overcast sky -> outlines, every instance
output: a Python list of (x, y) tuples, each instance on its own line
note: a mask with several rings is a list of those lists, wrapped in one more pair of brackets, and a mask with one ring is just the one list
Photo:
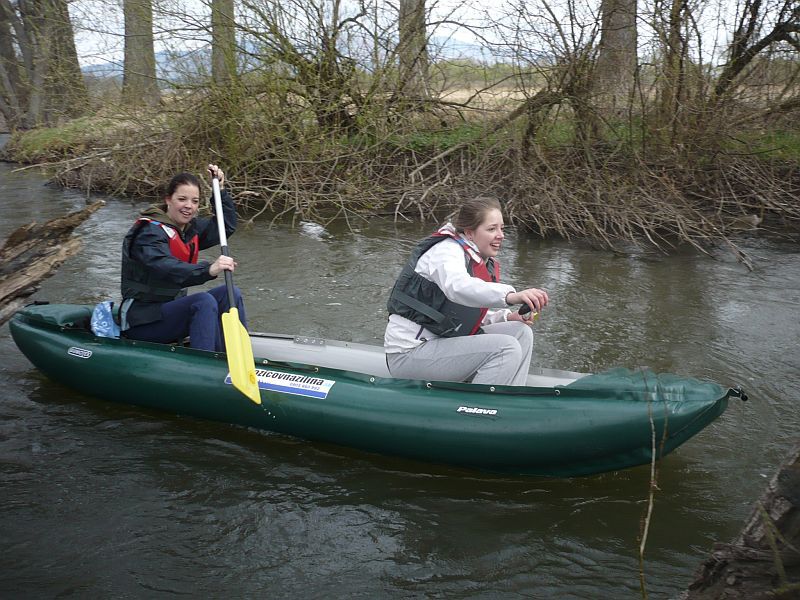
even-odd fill
[[(449, 55), (460, 50), (472, 55), (486, 44), (468, 28), (439, 21), (457, 21), (468, 25), (491, 41), (500, 42), (501, 38), (487, 27), (492, 20), (505, 19), (509, 24), (513, 22), (513, 4), (521, 0), (428, 0), (428, 8), (431, 12), (430, 22), (440, 22), (428, 31), (436, 44), (448, 43), (453, 47)], [(69, 6), (74, 24), (79, 57), (83, 66), (112, 61), (121, 62), (124, 42), (122, 35), (122, 0), (73, 0)], [(207, 43), (203, 29), (209, 21), (208, 0), (155, 0), (156, 30), (156, 51), (193, 49)], [(736, 2), (729, 0), (710, 0), (696, 4), (695, 15), (698, 19), (698, 27), (704, 28), (702, 53), (706, 61), (713, 55), (719, 55), (719, 49), (732, 28), (731, 23)], [(530, 22), (523, 24), (528, 36), (547, 36), (553, 12), (556, 16), (566, 0), (524, 0), (525, 7), (533, 16)], [(646, 23), (653, 0), (639, 0), (641, 23), (639, 29), (640, 45), (646, 46), (650, 30)], [(598, 0), (577, 0), (580, 7), (579, 21), (592, 24)], [(381, 7), (397, 6), (381, 0)], [(312, 0), (298, 0), (308, 6)], [(559, 16), (558, 21), (566, 23), (567, 19)]]
[[(69, 5), (80, 60), (83, 65), (116, 60), (121, 62), (124, 42), (123, 35), (122, 0), (73, 0)], [(191, 49), (207, 43), (199, 29), (206, 26), (209, 21), (208, 0), (156, 0), (154, 13), (155, 17), (156, 51), (169, 47)], [(478, 8), (470, 11), (465, 2), (457, 0), (428, 0), (433, 20), (456, 18), (464, 22), (479, 22), (481, 6), (486, 0), (471, 0)], [(464, 29), (441, 23), (432, 34), (442, 39), (449, 38), (475, 44), (476, 38)]]

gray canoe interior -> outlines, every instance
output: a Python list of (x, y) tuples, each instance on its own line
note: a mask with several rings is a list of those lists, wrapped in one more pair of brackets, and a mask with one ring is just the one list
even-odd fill
[[(391, 377), (386, 365), (385, 356), (382, 347), (365, 344), (331, 340), (311, 337), (251, 332), (250, 336), (256, 363), (263, 359), (279, 362), (293, 362), (362, 373), (385, 378)], [(528, 386), (541, 387), (550, 387), (558, 385), (566, 385), (586, 375), (585, 373), (531, 367), (528, 382)]]

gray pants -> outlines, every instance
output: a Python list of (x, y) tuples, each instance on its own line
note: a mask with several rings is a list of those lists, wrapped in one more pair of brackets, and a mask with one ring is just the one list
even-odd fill
[(521, 386), (526, 384), (533, 349), (533, 334), (530, 326), (517, 321), (497, 323), (485, 326), (483, 334), (448, 338), (437, 338), (427, 341), (407, 352), (387, 354), (387, 364), (393, 377), (434, 381), (470, 381), (474, 383)]

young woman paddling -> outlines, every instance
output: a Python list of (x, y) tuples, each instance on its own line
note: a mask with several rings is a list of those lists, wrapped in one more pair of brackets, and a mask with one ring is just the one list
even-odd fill
[[(389, 317), (384, 343), (389, 371), (393, 377), (445, 381), (469, 381), (486, 384), (525, 385), (532, 353), (533, 335), (530, 326), (533, 322), (533, 315), (548, 304), (548, 294), (543, 290), (531, 287), (517, 292), (514, 287), (499, 282), (499, 265), (496, 259), (504, 238), (504, 224), (499, 202), (493, 198), (479, 197), (463, 203), (455, 219), (418, 244), (393, 287), (388, 303)], [(507, 308), (492, 309), (525, 303), (531, 310), (525, 317)]]
[[(163, 204), (146, 209), (135, 222), (123, 241), (121, 286), (123, 299), (121, 307), (121, 329), (125, 337), (138, 340), (166, 343), (180, 340), (189, 335), (191, 348), (214, 351), (224, 350), (220, 316), (230, 309), (225, 284), (204, 292), (186, 295), (186, 287), (203, 284), (226, 270), (233, 271), (237, 263), (229, 256), (220, 256), (212, 262), (198, 261), (198, 251), (220, 244), (216, 214), (210, 218), (197, 218), (200, 198), (200, 182), (193, 174), (182, 173), (173, 177), (169, 184)], [(232, 235), (236, 228), (237, 218), (231, 196), (222, 188), (221, 195), (226, 236)], [(246, 325), (244, 308), (240, 291), (234, 287), (235, 302), (242, 323)], [(214, 164), (207, 166), (211, 176), (219, 178), (220, 188), (224, 183), (224, 172)]]

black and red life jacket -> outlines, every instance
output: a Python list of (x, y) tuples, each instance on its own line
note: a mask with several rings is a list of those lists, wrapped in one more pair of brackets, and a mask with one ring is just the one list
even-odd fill
[(195, 233), (188, 242), (184, 241), (180, 233), (174, 226), (146, 217), (139, 217), (135, 223), (134, 226), (147, 222), (161, 227), (167, 235), (169, 239), (169, 246), (171, 254), (184, 262), (195, 264), (197, 263), (199, 252), (199, 236)]
[(401, 272), (391, 291), (387, 305), (389, 314), (397, 314), (414, 322), (442, 337), (454, 337), (481, 333), (481, 324), (489, 308), (471, 307), (455, 303), (448, 299), (438, 285), (416, 273), (415, 268), (422, 255), (437, 244), (447, 239), (452, 239), (459, 243), (465, 254), (465, 265), (468, 273), (487, 282), (500, 282), (500, 270), (499, 263), (490, 257), (484, 261), (462, 238), (440, 230), (419, 243)]
[(197, 233), (193, 231), (189, 233), (187, 242), (175, 226), (147, 217), (139, 217), (127, 234), (123, 242), (121, 274), (121, 289), (124, 300), (130, 298), (144, 302), (167, 302), (185, 294), (186, 290), (180, 286), (168, 280), (158, 277), (140, 263), (132, 259), (130, 253), (131, 246), (141, 228), (150, 224), (161, 228), (168, 237), (170, 253), (177, 259), (187, 263), (196, 264), (198, 260), (199, 250), (199, 239)]

